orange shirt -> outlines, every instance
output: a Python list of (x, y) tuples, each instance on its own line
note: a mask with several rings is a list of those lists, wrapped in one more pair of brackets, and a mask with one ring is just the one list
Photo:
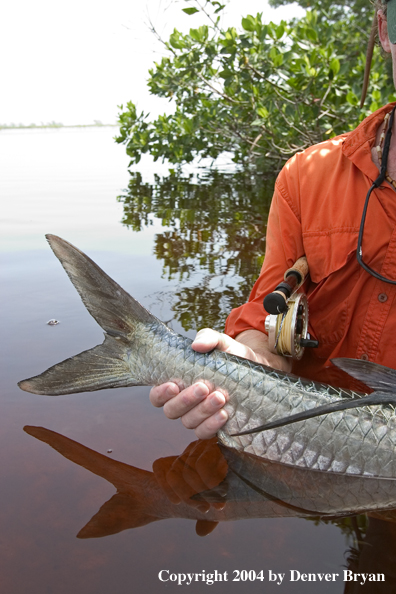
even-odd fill
[[(345, 374), (336, 370), (329, 359), (339, 357), (360, 358), (396, 368), (396, 286), (375, 279), (360, 267), (356, 258), (357, 240), (363, 207), (367, 192), (379, 173), (371, 158), (371, 148), (374, 144), (377, 130), (394, 104), (389, 104), (366, 118), (354, 131), (321, 143), (295, 155), (285, 166), (277, 178), (267, 226), (267, 244), (264, 264), (247, 303), (232, 311), (226, 322), (225, 332), (233, 337), (245, 330), (254, 328), (264, 332), (265, 312), (262, 299), (283, 280), (284, 273), (299, 257), (306, 254), (310, 275), (303, 288), (308, 297), (310, 334), (321, 343), (318, 349), (306, 349), (302, 360), (293, 362), (293, 373), (328, 383), (354, 387)], [(372, 268), (388, 278), (396, 279), (396, 193), (385, 181), (382, 186), (372, 192), (369, 203), (363, 240), (363, 259)]]

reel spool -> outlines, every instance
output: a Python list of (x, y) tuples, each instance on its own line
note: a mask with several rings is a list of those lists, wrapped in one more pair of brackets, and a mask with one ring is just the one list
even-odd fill
[(272, 352), (298, 360), (302, 358), (306, 347), (315, 348), (319, 345), (318, 341), (311, 339), (308, 330), (308, 302), (305, 293), (296, 293), (297, 289), (301, 286), (308, 273), (308, 265), (305, 257), (301, 257), (285, 274), (284, 281), (277, 286), (274, 292), (266, 296), (264, 300), (264, 307), (269, 314), (265, 320), (265, 329), (268, 334), (268, 344)]
[(310, 339), (308, 331), (308, 304), (306, 295), (302, 293), (298, 293), (291, 296), (287, 302), (288, 310), (282, 314), (276, 315), (268, 315), (265, 320), (265, 328), (268, 333), (268, 338), (269, 348), (275, 353), (290, 357), (297, 360), (301, 359), (304, 353), (305, 347), (318, 347), (318, 342)]

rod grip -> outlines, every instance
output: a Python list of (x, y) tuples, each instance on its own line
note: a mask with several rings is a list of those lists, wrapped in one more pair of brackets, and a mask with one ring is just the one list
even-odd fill
[(285, 272), (284, 279), (286, 281), (290, 275), (300, 277), (299, 279), (298, 286), (293, 290), (296, 290), (304, 281), (309, 271), (307, 260), (305, 256), (301, 256), (294, 264), (294, 265)]

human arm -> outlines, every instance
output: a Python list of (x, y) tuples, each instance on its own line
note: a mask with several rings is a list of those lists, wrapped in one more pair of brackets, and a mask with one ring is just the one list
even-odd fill
[[(217, 390), (211, 391), (204, 382), (197, 382), (181, 391), (175, 383), (168, 382), (152, 388), (150, 395), (150, 400), (154, 406), (164, 408), (165, 415), (171, 419), (181, 418), (184, 426), (190, 429), (194, 429), (198, 438), (205, 439), (213, 437), (216, 433), (227, 421), (227, 414), (223, 407), (228, 398), (228, 394)], [(291, 371), (291, 360), (274, 354), (269, 350), (267, 336), (263, 333), (254, 329), (244, 331), (235, 339), (211, 329), (202, 329), (197, 335), (191, 347), (198, 352), (208, 352), (215, 348), (227, 353), (235, 355), (285, 371)]]

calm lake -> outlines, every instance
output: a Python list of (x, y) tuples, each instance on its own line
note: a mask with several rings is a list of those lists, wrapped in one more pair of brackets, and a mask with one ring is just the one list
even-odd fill
[[(217, 465), (221, 474), (225, 468), (215, 444), (208, 454), (205, 446), (191, 445), (182, 459), (178, 458), (195, 438), (179, 421), (171, 421), (148, 403), (149, 388), (139, 387), (57, 397), (38, 396), (20, 391), (16, 383), (103, 341), (103, 331), (90, 316), (45, 239), (45, 233), (59, 235), (85, 252), (134, 297), (175, 330), (192, 338), (197, 328), (209, 325), (221, 329), (228, 309), (245, 300), (262, 262), (266, 216), (272, 189), (242, 178), (198, 170), (199, 182), (191, 170), (171, 174), (165, 166), (145, 160), (128, 173), (128, 158), (113, 139), (115, 128), (0, 131), (1, 260), (1, 285), (2, 371), (0, 447), (1, 469), (0, 591), (9, 594), (133, 594), (182, 591), (172, 574), (202, 574), (187, 587), (193, 591), (233, 592), (338, 593), (357, 591), (341, 580), (344, 568), (355, 558), (355, 571), (390, 571), (387, 583), (364, 585), (364, 592), (394, 592), (394, 525), (385, 521), (370, 544), (364, 548), (365, 517), (339, 521), (299, 518), (292, 510), (271, 505), (252, 508), (246, 500), (208, 504), (189, 497), (218, 484), (209, 479), (198, 484), (192, 473), (207, 457), (210, 471)], [(338, 580), (319, 582), (290, 581), (290, 570), (306, 573), (339, 573)], [(224, 579), (207, 585), (201, 575), (216, 572)], [(358, 551), (369, 548), (368, 561), (358, 566)], [(281, 584), (269, 580), (269, 572), (286, 574)], [(49, 319), (59, 320), (59, 325), (47, 325)]]

